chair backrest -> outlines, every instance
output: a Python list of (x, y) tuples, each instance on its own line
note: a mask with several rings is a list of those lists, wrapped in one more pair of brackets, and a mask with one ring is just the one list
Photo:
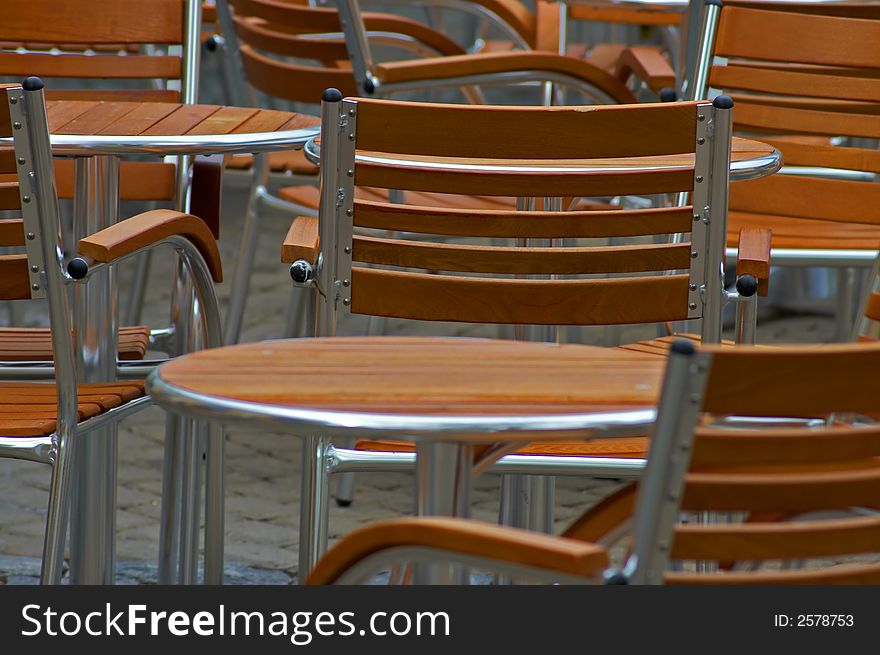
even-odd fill
[(0, 255), (0, 300), (14, 300), (46, 298), (48, 302), (59, 404), (59, 430), (66, 430), (77, 422), (77, 389), (65, 273), (62, 268), (63, 247), (60, 238), (60, 219), (50, 145), (46, 107), (42, 81), (31, 76), (22, 84), (0, 85), (0, 138), (13, 136), (14, 148), (0, 147), (0, 174), (5, 181), (0, 184), (0, 210), (20, 211), (22, 218), (0, 220), (0, 246), (24, 249), (24, 253)]
[[(359, 87), (344, 36), (339, 13), (336, 8), (312, 6), (307, 0), (218, 0), (218, 11), (224, 34), (233, 34), (245, 76), (251, 86), (270, 97), (315, 105), (326, 87), (332, 86), (350, 95), (357, 94)], [(379, 13), (364, 13), (363, 18), (371, 43), (381, 43), (424, 55), (464, 54), (464, 50), (447, 36), (416, 21), (404, 17)]]
[[(704, 318), (704, 340), (719, 342), (723, 249), (730, 150), (728, 101), (620, 106), (540, 108), (477, 107), (352, 98), (343, 100), (336, 90), (327, 90), (322, 109), (320, 238), (323, 261), (319, 273), (318, 335), (332, 334), (337, 311), (425, 320), (554, 325), (593, 325), (650, 322)], [(376, 188), (545, 199), (545, 211), (469, 210), (419, 207), (355, 199), (354, 185)], [(693, 192), (693, 205), (645, 210), (563, 211), (563, 198)], [(564, 239), (606, 239), (612, 237), (636, 241), (626, 245), (558, 247)], [(645, 243), (644, 237), (692, 232), (691, 243)], [(391, 231), (391, 237), (353, 236), (354, 228)], [(494, 239), (516, 240), (527, 247), (481, 245)], [(472, 241), (466, 244), (446, 242), (450, 237)], [(406, 234), (419, 233), (419, 241), (407, 239)], [(539, 241), (551, 247), (533, 247)]]
[[(696, 431), (692, 458), (681, 503), (682, 511), (715, 513), (714, 523), (678, 525), (670, 554), (673, 560), (695, 560), (713, 563), (777, 561), (782, 567), (708, 574), (680, 572), (666, 573), (668, 583), (880, 583), (880, 516), (874, 510), (880, 509), (880, 428), (872, 417), (880, 416), (880, 399), (872, 382), (880, 365), (880, 343), (822, 346), (724, 349), (716, 347), (703, 349), (696, 364), (708, 370), (702, 410), (713, 417), (736, 416), (825, 419), (833, 415), (863, 417), (847, 425), (830, 422), (822, 427), (798, 425), (745, 430), (705, 424)], [(846, 562), (847, 557), (867, 555), (874, 558)], [(810, 561), (806, 568), (790, 568), (790, 564)]]
[[(761, 140), (776, 146), (782, 152), (786, 167), (802, 167), (799, 175), (777, 175), (747, 184), (734, 184), (731, 189), (730, 211), (873, 225), (880, 224), (880, 190), (872, 179), (880, 170), (880, 152), (874, 147), (856, 147), (880, 138), (877, 116), (880, 111), (880, 51), (875, 47), (880, 37), (880, 6), (876, 3), (775, 3), (733, 2), (708, 5), (703, 37), (707, 45), (697, 67), (701, 80), (695, 84), (696, 97), (705, 97), (706, 83), (736, 100), (735, 131), (760, 135)], [(713, 65), (712, 55), (726, 59)]]

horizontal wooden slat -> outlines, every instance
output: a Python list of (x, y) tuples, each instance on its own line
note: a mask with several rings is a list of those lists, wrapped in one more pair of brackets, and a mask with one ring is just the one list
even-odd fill
[(511, 211), (490, 210), (449, 209), (355, 200), (354, 226), (395, 231), (457, 236), (528, 238), (590, 238), (640, 236), (689, 232), (692, 222), (692, 207), (662, 208), (637, 211), (624, 210), (604, 211), (541, 212), (515, 213)]
[(659, 271), (690, 268), (690, 244), (664, 244), (583, 248), (517, 248), (431, 243), (368, 237), (354, 237), (352, 257), (355, 261), (381, 265), (444, 271), (514, 274), (593, 274)]
[(364, 150), (433, 156), (532, 159), (554, 159), (668, 155), (694, 151), (697, 103), (688, 103), (546, 108), (469, 106), (420, 103), (400, 103), (371, 99), (359, 99), (357, 111), (357, 147)]
[(244, 69), (248, 82), (256, 88), (271, 96), (288, 100), (313, 104), (318, 104), (324, 91), (330, 87), (335, 87), (345, 95), (355, 95), (359, 92), (352, 72), (347, 69), (333, 69), (286, 63), (271, 59), (254, 51), (248, 45), (243, 45), (240, 50)]
[(671, 167), (655, 169), (647, 173), (633, 169), (627, 170), (615, 169), (611, 163), (608, 168), (563, 170), (564, 161), (557, 167), (548, 167), (546, 171), (507, 172), (500, 169), (486, 171), (443, 169), (386, 163), (359, 163), (355, 168), (355, 180), (357, 184), (375, 187), (443, 193), (474, 194), (502, 196), (516, 196), (527, 188), (531, 194), (540, 197), (591, 196), (606, 196), (669, 193), (692, 190), (694, 181), (693, 168), (675, 161)]
[(25, 245), (25, 239), (22, 219), (0, 219), (0, 246), (21, 246)]
[(0, 53), (0, 75), (34, 75), (49, 78), (117, 79), (121, 78), (142, 79), (179, 79), (181, 71), (181, 58), (176, 56), (104, 55), (21, 53)]
[(736, 247), (738, 232), (741, 227), (747, 226), (768, 229), (772, 231), (773, 248), (798, 248), (875, 250), (880, 249), (880, 226), (873, 225), (793, 218), (793, 217), (733, 211), (728, 214), (728, 246)]
[(699, 559), (723, 561), (818, 558), (880, 551), (880, 516), (862, 517), (815, 521), (799, 521), (768, 523), (752, 523), (729, 525), (681, 525), (676, 528), (671, 557), (675, 559)]
[(160, 102), (164, 103), (180, 101), (180, 91), (164, 89), (146, 89), (46, 89), (46, 97), (50, 100), (64, 100), (79, 101), (94, 100), (140, 102)]
[[(176, 196), (176, 165), (168, 163), (154, 162), (122, 161), (120, 165), (119, 194), (121, 200), (156, 201), (173, 200)], [(74, 165), (71, 159), (55, 159), (56, 189), (60, 198), (74, 198)]]
[(754, 430), (714, 428), (698, 429), (691, 462), (692, 469), (745, 466), (759, 462), (766, 465), (781, 464), (795, 465), (812, 462), (823, 462), (831, 459), (856, 460), (880, 455), (880, 426), (840, 426), (832, 429), (782, 428)]
[(599, 324), (617, 324), (679, 320), (687, 316), (688, 275), (578, 280), (509, 280), (425, 274), (359, 268), (352, 270), (351, 311), (356, 313), (425, 320), (489, 323), (581, 325)]
[(726, 90), (733, 89), (786, 95), (880, 102), (880, 79), (873, 77), (855, 77), (839, 74), (824, 74), (748, 66), (727, 65), (713, 67), (710, 79), (711, 86)]
[(861, 344), (824, 345), (811, 351), (810, 357), (805, 357), (802, 349), (785, 346), (770, 348), (740, 347), (733, 353), (718, 347), (704, 347), (714, 355), (703, 408), (707, 411), (719, 415), (824, 417), (835, 412), (880, 413), (880, 399), (873, 385), (869, 383), (880, 369), (880, 347)]
[(28, 0), (22, 3), (9, 3), (0, 20), (0, 40), (48, 43), (95, 44), (147, 43), (160, 44), (181, 43), (183, 38), (183, 4), (181, 0), (152, 0), (148, 2), (95, 2), (91, 0)]
[(681, 508), (687, 511), (715, 510), (720, 511), (749, 511), (788, 512), (795, 513), (848, 508), (862, 506), (877, 506), (877, 500), (880, 496), (880, 468), (875, 467), (856, 470), (793, 474), (744, 474), (688, 473)]
[(773, 106), (736, 98), (737, 102), (734, 114), (735, 125), (741, 129), (751, 128), (772, 131), (779, 133), (795, 133), (872, 138), (880, 138), (880, 123), (875, 115), (839, 112), (831, 113), (827, 111)]
[[(18, 181), (0, 181), (0, 210), (11, 210), (20, 209), (21, 205)], [(5, 178), (9, 176), (2, 176)]]
[(796, 138), (784, 139), (770, 137), (761, 139), (766, 143), (780, 150), (786, 165), (797, 166), (814, 166), (856, 170), (880, 173), (880, 150), (865, 148), (835, 146), (828, 143), (819, 144), (797, 142)]
[(812, 64), (871, 67), (876, 65), (880, 40), (880, 25), (877, 21), (760, 10), (732, 6), (725, 7), (719, 24), (714, 53), (719, 56), (785, 61)]
[(251, 16), (261, 18), (271, 24), (288, 27), (295, 27), (298, 33), (327, 33), (342, 32), (338, 12), (334, 9), (312, 7), (282, 0), (233, 0), (232, 4), (237, 16)]
[(31, 297), (26, 255), (0, 255), (0, 299), (5, 300), (27, 299)]
[(730, 211), (738, 211), (863, 224), (880, 225), (880, 186), (871, 182), (823, 179), (797, 175), (775, 175), (766, 178), (732, 186), (729, 203)]

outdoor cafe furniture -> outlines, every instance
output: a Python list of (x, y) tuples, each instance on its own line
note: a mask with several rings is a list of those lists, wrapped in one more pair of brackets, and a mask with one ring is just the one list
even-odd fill
[[(0, 382), (0, 452), (3, 456), (50, 464), (52, 470), (41, 579), (45, 583), (59, 583), (65, 549), (67, 519), (72, 478), (77, 475), (99, 476), (99, 470), (73, 472), (72, 456), (103, 431), (113, 430), (120, 419), (151, 404), (141, 381), (116, 381), (115, 347), (92, 351), (94, 355), (110, 355), (113, 375), (101, 380), (82, 365), (90, 351), (76, 341), (76, 334), (90, 333), (94, 326), (83, 326), (81, 313), (72, 322), (68, 298), (69, 286), (87, 274), (83, 267), (66, 264), (71, 252), (65, 252), (60, 237), (60, 221), (43, 85), (41, 79), (31, 76), (21, 85), (4, 85), (0, 107), (0, 135), (15, 145), (0, 151), (0, 169), (17, 180), (2, 194), (3, 209), (20, 210), (23, 218), (3, 220), (2, 244), (25, 252), (0, 256), (0, 298), (7, 300), (42, 299), (48, 300), (54, 363), (54, 382)], [(117, 262), (160, 245), (173, 245), (193, 276), (203, 310), (204, 329), (212, 336), (218, 336), (218, 310), (212, 282), (220, 276), (220, 266), (216, 243), (206, 224), (199, 218), (171, 210), (155, 210), (135, 216), (118, 225), (105, 227), (81, 239), (75, 246), (83, 259), (72, 260), (88, 266), (90, 275), (100, 275)], [(82, 513), (98, 513), (103, 505), (95, 504), (74, 511), (73, 523), (86, 521)]]
[[(307, 216), (295, 221), (284, 254), (295, 261), (294, 273), (317, 290), (317, 336), (332, 337), (339, 312), (439, 320), (550, 325), (644, 322), (702, 318), (704, 342), (720, 342), (720, 313), (725, 297), (722, 267), (725, 203), (730, 156), (729, 101), (630, 106), (543, 108), (472, 107), (343, 98), (331, 89), (323, 96), (321, 149), (324, 180), (320, 222)], [(529, 376), (500, 385), (498, 375), (480, 379), (480, 358), (455, 355), (459, 342), (441, 339), (394, 342), (372, 355), (370, 349), (385, 341), (328, 339), (274, 342), (208, 351), (162, 366), (150, 377), (149, 390), (164, 408), (187, 415), (216, 419), (265, 417), (304, 438), (300, 577), (308, 571), (325, 544), (329, 437), (371, 436), (370, 431), (322, 429), (298, 418), (316, 409), (365, 409), (390, 414), (401, 425), (431, 426), (448, 409), (443, 394), (433, 400), (432, 390), (454, 393), (461, 404), (492, 397), (502, 414), (529, 403)], [(550, 202), (555, 211), (531, 213), (422, 208), (356, 199), (354, 185), (440, 192), (515, 195), (524, 189), (548, 198), (694, 191), (695, 206), (608, 212), (558, 212), (562, 203)], [(416, 242), (400, 238), (353, 236), (353, 227), (458, 236), (551, 239), (561, 237), (638, 236), (693, 231), (691, 243), (531, 249)], [(588, 405), (655, 401), (656, 383), (628, 378), (619, 394), (603, 395), (603, 385), (563, 384), (556, 399), (574, 412), (585, 406), (578, 390), (595, 395)], [(448, 444), (441, 464), (430, 475), (466, 483), (473, 455), (468, 446)], [(499, 343), (510, 350), (503, 359), (515, 366), (518, 352), (542, 352), (550, 371), (541, 375), (541, 356), (529, 374), (552, 379), (554, 362), (575, 356), (554, 346)], [(739, 140), (736, 156), (768, 174), (780, 164), (770, 147)], [(599, 349), (602, 362), (635, 361), (639, 376), (663, 365), (655, 358)], [(421, 494), (425, 512), (455, 514), (462, 497)], [(437, 275), (387, 269), (410, 267), (481, 275)], [(217, 357), (227, 361), (221, 387), (208, 371), (218, 366)], [(276, 387), (265, 366), (283, 368)], [(470, 367), (461, 377), (453, 374), (457, 364)], [(469, 389), (466, 381), (476, 374), (478, 389)], [(527, 396), (515, 396), (515, 385), (523, 385)], [(499, 277), (525, 274), (547, 279)], [(503, 138), (510, 133), (523, 134), (517, 141)], [(578, 276), (574, 279), (552, 279), (554, 275)], [(450, 373), (434, 375), (441, 365)]]
[[(880, 429), (874, 420), (859, 418), (854, 422), (778, 427), (771, 419), (878, 416), (880, 405), (873, 382), (880, 362), (880, 345), (873, 343), (770, 348), (709, 346), (696, 349), (687, 341), (672, 346), (645, 474), (639, 484), (624, 488), (589, 510), (559, 537), (459, 519), (413, 518), (371, 524), (345, 537), (317, 563), (306, 584), (363, 583), (391, 568), (391, 583), (402, 583), (409, 564), (417, 564), (414, 582), (433, 582), (423, 572), (446, 572), (450, 563), (545, 582), (712, 585), (717, 584), (880, 584), (880, 515), (878, 511)], [(607, 548), (614, 534), (632, 535), (633, 543), (621, 567), (611, 568)], [(766, 428), (742, 430), (723, 425), (724, 416), (752, 416), (768, 420)]]

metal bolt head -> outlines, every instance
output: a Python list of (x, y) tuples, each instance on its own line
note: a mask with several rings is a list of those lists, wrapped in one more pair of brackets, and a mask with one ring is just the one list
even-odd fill
[(350, 246), (346, 246), (344, 249), (344, 251), (346, 254), (350, 254), (352, 252), (352, 248)]
[(24, 203), (28, 203), (31, 201), (31, 197), (29, 195), (25, 195), (21, 198)]
[(35, 233), (31, 232), (29, 232), (26, 234), (26, 238), (29, 240), (34, 240), (35, 238)]
[(352, 177), (353, 175), (353, 170), (349, 169), (347, 172), (347, 176)]
[(696, 251), (692, 251), (691, 253), (691, 257), (694, 259), (696, 259), (698, 256), (698, 252)]
[(15, 105), (18, 101), (18, 97), (16, 96), (11, 96), (9, 100), (11, 105), (12, 104)]
[(13, 128), (17, 130), (22, 128), (22, 123), (17, 121), (13, 123)]
[(698, 121), (702, 121), (701, 122), (705, 120), (705, 115), (703, 114), (698, 114)]
[(692, 291), (696, 291), (697, 287), (697, 285), (695, 284), (691, 284), (690, 283), (689, 288)]
[(349, 306), (351, 303), (351, 299), (349, 298), (344, 298), (342, 301), (342, 302), (344, 306)]
[(697, 222), (700, 220), (700, 216), (698, 214), (694, 214), (693, 217), (693, 221)]
[(697, 308), (697, 304), (694, 302), (692, 302), (688, 304), (689, 308), (689, 309), (694, 310)]
[(26, 162), (25, 158), (21, 157), (19, 157), (17, 161), (18, 164), (20, 165), (24, 165)]
[(705, 143), (705, 139), (703, 137), (699, 137), (697, 140), (697, 144), (699, 145), (703, 145)]
[(40, 285), (36, 283), (34, 283), (33, 285), (32, 283), (32, 288), (34, 291), (38, 291), (40, 289)]
[(349, 109), (348, 113), (350, 116), (354, 116), (355, 114), (355, 110), (353, 109)]
[(348, 138), (349, 140), (353, 141), (355, 137), (354, 134), (355, 133), (349, 133)]
[(353, 210), (351, 209), (347, 209), (346, 211), (346, 215), (350, 217), (351, 216), (353, 215)]
[(31, 267), (31, 271), (35, 273), (38, 273), (39, 271), (39, 266), (37, 265), (32, 265)]
[(696, 177), (696, 182), (698, 183), (702, 183), (704, 178), (700, 175), (699, 175), (697, 176)]
[(350, 280), (346, 279), (345, 278), (342, 282), (342, 286), (345, 287), (349, 287), (350, 285)]

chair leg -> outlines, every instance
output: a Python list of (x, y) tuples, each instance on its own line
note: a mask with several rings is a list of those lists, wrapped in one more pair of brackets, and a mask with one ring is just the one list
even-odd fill
[(69, 481), (73, 441), (63, 435), (58, 435), (56, 445), (55, 461), (52, 468), (43, 552), (41, 575), (41, 584), (48, 585), (60, 584), (61, 580), (67, 531), (67, 519), (69, 508), (68, 498), (70, 487)]
[(224, 344), (231, 345), (237, 343), (240, 336), (248, 288), (252, 271), (253, 261), (259, 235), (259, 207), (261, 195), (266, 190), (260, 185), (255, 185), (250, 196), (246, 213), (238, 256), (231, 286), (224, 336)]
[(318, 435), (311, 435), (303, 439), (302, 450), (299, 544), (298, 571), (297, 575), (300, 583), (305, 580), (314, 565), (327, 548), (329, 503), (329, 470), (327, 458), (329, 443), (328, 438)]
[(182, 483), (183, 479), (184, 441), (181, 431), (181, 418), (169, 413), (166, 420), (166, 431), (162, 486), (158, 571), (158, 583), (162, 585), (174, 584), (178, 576)]
[(208, 430), (206, 474), (206, 507), (204, 547), (205, 553), (204, 584), (218, 585), (223, 583), (224, 563), (224, 538), (225, 514), (224, 463), (225, 437), (223, 426), (218, 424), (210, 424), (206, 426)]

